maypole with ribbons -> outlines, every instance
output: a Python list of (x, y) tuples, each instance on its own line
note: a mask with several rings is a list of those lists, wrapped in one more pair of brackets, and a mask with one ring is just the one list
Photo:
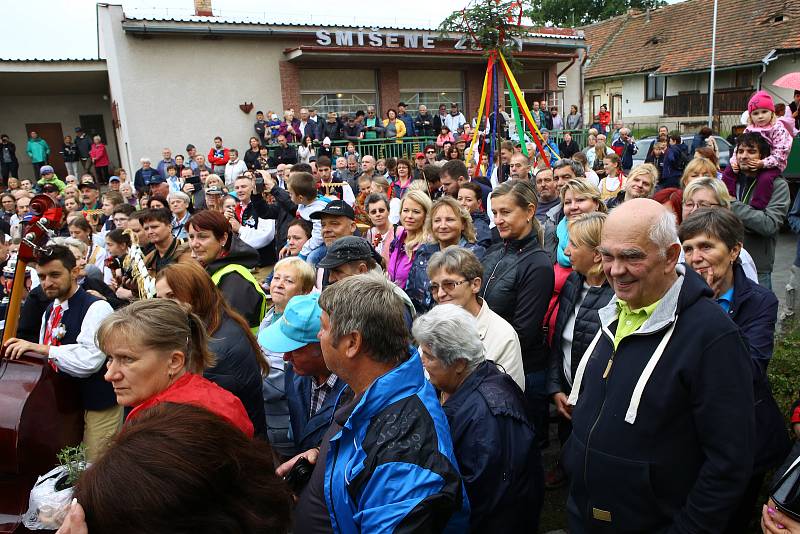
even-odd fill
[[(478, 112), (477, 124), (465, 159), (470, 162), (477, 152), (474, 176), (478, 176), (485, 165), (487, 176), (491, 175), (495, 166), (494, 157), (499, 148), (498, 116), (501, 99), (505, 99), (504, 91), (508, 91), (511, 108), (523, 153), (530, 157), (526, 140), (532, 140), (545, 163), (550, 166), (550, 157), (558, 158), (557, 154), (550, 154), (545, 150), (543, 137), (529, 109), (507, 59), (513, 52), (513, 39), (523, 39), (530, 29), (522, 25), (523, 1), (476, 0), (469, 6), (450, 15), (440, 26), (442, 32), (458, 31), (469, 35), (472, 41), (472, 48), (486, 50), (487, 64)], [(481, 139), (481, 133), (488, 135), (485, 139)]]

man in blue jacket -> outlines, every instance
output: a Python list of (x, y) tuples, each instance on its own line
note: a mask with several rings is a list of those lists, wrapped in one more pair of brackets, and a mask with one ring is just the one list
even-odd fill
[(571, 533), (592, 532), (638, 533), (649, 532), (723, 532), (747, 487), (751, 475), (754, 453), (753, 391), (749, 355), (738, 329), (711, 297), (714, 293), (697, 274), (677, 264), (680, 252), (674, 216), (652, 199), (630, 199), (611, 212), (604, 226), (600, 248), (604, 271), (616, 295), (599, 313), (601, 328), (579, 362), (568, 402), (575, 407), (572, 414), (573, 431), (563, 450), (564, 466), (571, 482), (567, 507)]
[[(403, 317), (405, 306), (384, 276), (369, 273), (350, 277), (326, 288), (318, 301), (322, 311), (319, 339), (327, 366), (344, 380), (356, 394), (354, 399), (339, 406), (318, 450), (307, 451), (301, 455), (316, 465), (308, 483), (299, 496), (292, 530), (295, 534), (320, 533), (433, 532), (462, 533), (468, 530), (469, 507), (466, 493), (456, 462), (448, 424), (433, 387), (425, 379), (419, 354), (409, 352), (410, 335)], [(300, 455), (278, 468), (278, 475), (286, 475)]]
[(295, 296), (290, 300), (282, 316), (259, 335), (259, 343), (270, 351), (284, 354), (284, 360), (290, 363), (285, 372), (285, 389), (290, 414), (291, 436), (295, 444), (295, 453), (318, 447), (330, 423), (338, 396), (347, 385), (326, 367), (317, 336), (320, 330), (320, 320), (321, 310), (318, 304), (319, 293)]

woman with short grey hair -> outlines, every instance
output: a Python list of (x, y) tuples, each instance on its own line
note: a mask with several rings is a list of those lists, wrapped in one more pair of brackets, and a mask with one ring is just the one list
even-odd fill
[(541, 460), (534, 429), (528, 419), (524, 395), (513, 379), (484, 357), (484, 348), (478, 333), (476, 320), (469, 312), (454, 304), (440, 304), (414, 322), (412, 331), (415, 342), (420, 345), (421, 358), (431, 383), (441, 391), (441, 402), (449, 424), (457, 459), (471, 506), (470, 532), (506, 532), (537, 531), (543, 496), (543, 478)]

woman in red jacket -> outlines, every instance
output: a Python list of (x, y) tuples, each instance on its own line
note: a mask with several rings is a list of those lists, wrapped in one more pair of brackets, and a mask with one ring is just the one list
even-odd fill
[(90, 150), (90, 156), (95, 167), (97, 181), (101, 184), (107, 184), (109, 177), (109, 165), (110, 163), (106, 146), (99, 135), (95, 135), (93, 138), (93, 143)]
[(609, 128), (611, 121), (611, 114), (608, 110), (606, 105), (604, 104), (600, 106), (599, 117), (599, 123), (602, 129), (601, 133), (607, 134), (609, 132)]
[(214, 357), (208, 348), (208, 338), (205, 325), (199, 317), (187, 311), (175, 301), (167, 299), (148, 299), (135, 302), (107, 317), (102, 323), (97, 334), (98, 347), (108, 356), (106, 380), (112, 383), (119, 405), (134, 407), (125, 421), (137, 418), (144, 410), (165, 402), (199, 406), (223, 418), (250, 437), (254, 436), (254, 428), (242, 403), (236, 396), (203, 377), (203, 371), (214, 365)]

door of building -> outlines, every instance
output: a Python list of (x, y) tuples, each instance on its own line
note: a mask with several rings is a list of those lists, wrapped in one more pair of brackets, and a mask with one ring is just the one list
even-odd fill
[[(61, 123), (30, 123), (25, 126), (28, 133), (32, 131), (37, 132), (39, 136), (46, 141), (50, 148), (50, 155), (47, 162), (54, 167), (57, 176), (64, 178), (67, 173), (62, 156), (57, 155), (63, 146), (63, 132)], [(28, 177), (32, 179), (34, 177), (32, 165), (26, 173), (20, 173), (21, 177)]]
[(611, 112), (612, 118), (615, 122), (622, 119), (623, 104), (622, 106), (622, 94), (613, 94), (611, 101)]

